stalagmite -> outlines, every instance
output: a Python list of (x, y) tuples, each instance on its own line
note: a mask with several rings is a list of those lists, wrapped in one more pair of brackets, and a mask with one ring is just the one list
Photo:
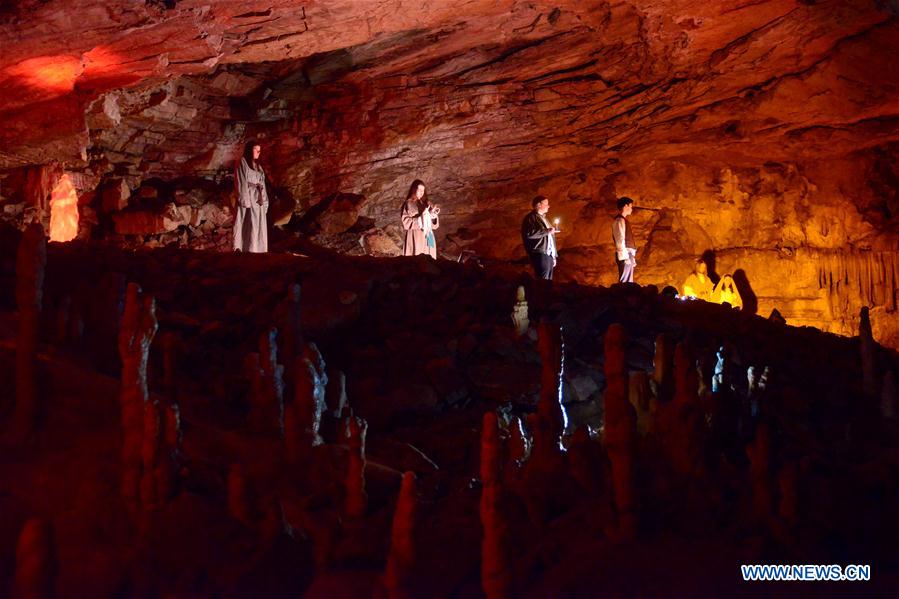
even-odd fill
[(782, 523), (786, 525), (789, 529), (795, 528), (799, 517), (799, 464), (793, 460), (784, 464), (778, 475), (779, 498), (778, 509), (778, 514)]
[(523, 286), (519, 286), (516, 295), (516, 302), (513, 307), (511, 317), (517, 333), (520, 336), (524, 335), (527, 331), (530, 323), (528, 315), (528, 305), (525, 296), (525, 290)]
[(325, 391), (325, 399), (326, 409), (322, 416), (321, 429), (323, 438), (328, 442), (339, 442), (341, 424), (349, 414), (350, 408), (346, 388), (346, 375), (339, 369), (329, 366), (327, 370), (327, 385)]
[(682, 477), (697, 476), (702, 474), (701, 414), (698, 399), (698, 374), (687, 349), (683, 342), (676, 346), (674, 365), (675, 391), (673, 401), (661, 410), (657, 419), (657, 426), (664, 439), (663, 444), (671, 461), (672, 469)]
[(251, 524), (253, 520), (253, 512), (249, 485), (242, 465), (236, 463), (231, 465), (228, 471), (227, 482), (227, 501), (228, 511), (231, 516), (247, 525)]
[(394, 513), (391, 531), (391, 540), (385, 575), (385, 584), (388, 596), (392, 599), (401, 599), (414, 596), (413, 586), (416, 556), (417, 552), (414, 535), (417, 506), (418, 502), (415, 476), (413, 472), (407, 470), (403, 476), (399, 495)]
[(526, 461), (529, 452), (529, 441), (526, 432), (524, 431), (522, 419), (517, 416), (513, 416), (510, 421), (509, 426), (509, 439), (507, 443), (506, 462), (504, 470), (504, 479), (507, 483), (519, 477), (522, 466)]
[(877, 365), (877, 356), (878, 346), (873, 337), (868, 307), (862, 307), (860, 313), (859, 331), (860, 353), (862, 372), (862, 388), (865, 395), (869, 398), (877, 398), (881, 389)]
[(538, 425), (534, 433), (534, 444), (532, 456), (542, 460), (548, 456), (558, 455), (560, 438), (565, 428), (566, 418), (564, 408), (561, 403), (561, 379), (564, 368), (564, 362), (562, 332), (558, 325), (542, 322), (539, 327), (538, 343), (541, 359), (541, 386), (540, 397), (537, 409)]
[(772, 437), (770, 427), (765, 423), (761, 423), (756, 431), (756, 437), (746, 448), (746, 454), (750, 463), (750, 480), (753, 497), (753, 506), (757, 517), (763, 521), (767, 521), (773, 513), (773, 496), (771, 483)]
[(251, 382), (251, 394), (249, 422), (250, 430), (256, 433), (282, 436), (284, 432), (283, 366), (277, 363), (276, 329), (272, 328), (260, 336), (260, 353), (249, 355), (246, 362)]
[(34, 429), (39, 413), (36, 366), (36, 359), (42, 303), (45, 265), (46, 265), (46, 241), (41, 224), (33, 223), (27, 227), (20, 240), (16, 260), (16, 285), (15, 292), (19, 321), (16, 349), (16, 384), (15, 403), (12, 418), (11, 431), (15, 437), (22, 438), (27, 437)]
[(599, 496), (602, 486), (602, 473), (604, 456), (600, 455), (601, 451), (600, 445), (592, 439), (586, 427), (580, 426), (571, 437), (566, 455), (570, 471), (573, 478), (582, 491), (590, 498), (595, 498)]
[(884, 418), (893, 419), (899, 417), (899, 397), (897, 397), (897, 391), (895, 377), (891, 369), (884, 376), (881, 391), (881, 401), (880, 403), (881, 413)]
[(357, 417), (349, 417), (348, 422), (348, 464), (345, 489), (345, 504), (344, 511), (349, 518), (361, 518), (366, 514), (368, 499), (365, 486), (365, 439), (368, 425), (364, 419)]
[(501, 471), (502, 451), (496, 414), (488, 411), (483, 418), (480, 459), (480, 475), (482, 486), (480, 506), (480, 516), (482, 528), (481, 577), (482, 590), (488, 599), (511, 597), (513, 594), (510, 549), (509, 526), (502, 504), (502, 475)]
[(177, 402), (177, 374), (178, 352), (178, 339), (176, 334), (170, 331), (163, 334), (161, 338), (163, 355), (163, 384), (162, 393), (167, 403), (172, 404)]
[(645, 435), (651, 427), (652, 412), (650, 386), (650, 380), (646, 371), (642, 370), (637, 370), (629, 372), (628, 391), (628, 398), (635, 411), (637, 419), (637, 430), (640, 435)]
[(69, 336), (70, 332), (70, 323), (72, 308), (72, 299), (70, 294), (64, 294), (59, 300), (56, 306), (55, 313), (54, 342), (60, 346), (64, 346), (68, 344), (70, 340)]
[(122, 377), (120, 397), (122, 416), (123, 437), (122, 458), (122, 493), (126, 499), (134, 501), (139, 497), (145, 453), (144, 437), (146, 428), (153, 428), (153, 419), (158, 417), (153, 408), (145, 417), (145, 410), (149, 401), (147, 382), (147, 365), (150, 347), (158, 327), (155, 312), (155, 299), (148, 295), (141, 297), (140, 286), (130, 282), (127, 288), (125, 307), (119, 333), (119, 351), (122, 364)]
[(665, 402), (670, 401), (673, 395), (674, 388), (673, 373), (673, 355), (671, 342), (668, 336), (663, 333), (657, 336), (655, 342), (655, 353), (653, 361), (654, 366), (651, 383), (658, 401)]
[(298, 460), (313, 447), (324, 443), (320, 433), (322, 415), (325, 410), (325, 388), (315, 369), (307, 357), (300, 356), (295, 360), (293, 377), (295, 388), (292, 400), (285, 406), (285, 442), (288, 458), (293, 461)]
[[(294, 365), (296, 358), (302, 354), (304, 342), (301, 326), (301, 287), (297, 282), (288, 286), (286, 296), (279, 306), (277, 311), (280, 317), (278, 321), (279, 343), (284, 365)], [(293, 390), (292, 372), (287, 372), (285, 376), (288, 389)]]
[(58, 566), (52, 531), (49, 525), (41, 519), (31, 518), (25, 522), (18, 539), (15, 556), (15, 575), (12, 595), (13, 599), (48, 599), (55, 596), (55, 585)]
[(624, 539), (635, 539), (637, 528), (637, 521), (634, 485), (634, 457), (636, 438), (636, 414), (634, 408), (628, 400), (628, 377), (626, 367), (625, 345), (626, 335), (623, 326), (614, 323), (606, 331), (604, 341), (604, 369), (606, 380), (606, 388), (604, 394), (604, 414), (605, 422), (603, 442), (611, 463), (613, 491), (618, 514), (620, 531)]

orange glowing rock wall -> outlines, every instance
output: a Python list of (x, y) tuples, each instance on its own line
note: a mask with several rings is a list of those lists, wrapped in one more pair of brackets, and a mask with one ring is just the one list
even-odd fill
[(340, 0), (300, 7), (294, 2), (131, 3), (118, 0), (86, 8), (64, 0), (39, 3), (21, 0), (0, 12), (0, 82), (10, 93), (0, 96), (0, 169), (9, 171), (2, 193), (14, 197), (20, 170), (57, 161), (81, 177), (82, 215), (111, 210), (116, 229), (99, 232), (130, 244), (227, 248), (230, 167), (245, 139), (258, 136), (273, 186), (272, 219), (283, 224), (329, 198), (355, 198), (330, 204), (314, 241), (342, 251), (397, 254), (399, 246), (398, 206), (412, 178), (425, 179), (432, 198), (443, 206), (437, 246), (450, 259), (468, 251), (500, 261), (523, 257), (517, 230), (532, 196), (545, 193), (563, 223), (559, 279), (606, 285), (614, 281), (609, 224), (616, 196), (627, 194), (637, 201), (633, 222), (639, 245), (637, 281), (661, 286), (681, 283), (699, 254), (712, 251), (720, 274), (742, 270), (763, 316), (776, 307), (792, 324), (811, 324), (836, 332), (852, 334), (859, 306), (869, 304), (877, 338), (899, 347), (899, 331), (889, 273), (897, 246), (895, 218), (899, 207), (899, 23), (895, 3), (847, 2), (640, 0), (611, 3), (475, 0), (461, 13), (454, 3)]
[(70, 241), (77, 236), (79, 219), (77, 194), (69, 176), (64, 174), (52, 191), (50, 203), (50, 241), (56, 241), (63, 242)]

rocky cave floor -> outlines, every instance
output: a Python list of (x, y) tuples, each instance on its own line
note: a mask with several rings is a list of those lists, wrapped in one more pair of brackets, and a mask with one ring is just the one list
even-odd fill
[[(562, 326), (564, 341), (563, 401), (569, 421), (557, 472), (540, 474), (506, 460), (500, 516), (510, 548), (505, 564), (519, 595), (538, 596), (749, 594), (765, 591), (866, 593), (899, 585), (899, 496), (899, 426), (863, 395), (859, 340), (783, 325), (721, 306), (662, 297), (652, 287), (558, 285), (546, 290), (514, 266), (484, 268), (442, 260), (284, 254), (244, 255), (167, 248), (132, 252), (74, 241), (49, 245), (38, 363), (41, 422), (27, 442), (3, 436), (0, 468), (0, 590), (13, 587), (17, 540), (26, 520), (35, 516), (50, 524), (59, 596), (366, 596), (385, 594), (384, 574), (402, 472), (415, 472), (418, 497), (412, 572), (405, 586), (419, 596), (479, 596), (482, 592), (479, 458), (483, 414), (497, 412), (507, 453), (516, 416), (531, 424), (540, 393), (541, 363), (536, 330), (538, 318)], [(329, 374), (328, 401), (340, 393), (341, 372), (351, 412), (367, 421), (365, 484), (369, 502), (362, 518), (343, 514), (348, 446), (331, 411), (322, 418), (324, 444), (308, 449), (300, 460), (289, 460), (278, 436), (249, 431), (250, 384), (244, 362), (266, 329), (283, 321), (288, 286), (300, 283), (302, 334), (319, 348)], [(152, 509), (135, 510), (119, 493), (121, 430), (116, 332), (125, 281), (156, 297), (159, 331), (150, 350), (149, 386), (152, 397), (177, 402), (181, 409), (183, 438), (173, 493)], [(625, 326), (627, 370), (652, 374), (657, 335), (685, 344), (703, 376), (690, 408), (698, 424), (687, 439), (671, 422), (672, 401), (654, 386), (650, 398), (636, 399), (637, 428), (632, 481), (638, 521), (635, 540), (623, 534), (604, 440), (604, 333), (613, 322)], [(872, 564), (870, 583), (742, 583), (739, 565), (758, 563)], [(3, 231), (0, 299), (0, 385), (5, 415), (14, 396), (16, 232)], [(746, 367), (772, 369), (757, 420), (745, 413)], [(733, 391), (713, 397), (709, 390), (716, 348), (726, 345)], [(532, 322), (528, 333), (518, 338), (510, 316), (519, 284), (526, 288)], [(247, 508), (237, 518), (228, 498), (238, 463), (245, 481)], [(759, 462), (755, 434), (763, 421), (771, 432), (770, 457)], [(898, 369), (896, 353), (878, 348), (876, 367), (881, 374)], [(696, 448), (688, 472), (678, 465), (676, 446)], [(162, 339), (168, 339), (175, 364), (168, 383)]]

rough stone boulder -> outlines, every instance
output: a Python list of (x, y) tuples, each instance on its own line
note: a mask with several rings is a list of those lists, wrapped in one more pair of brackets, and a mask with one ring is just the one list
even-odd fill
[(125, 211), (113, 214), (113, 219), (116, 233), (123, 235), (147, 235), (164, 233), (173, 231), (180, 226), (186, 226), (191, 224), (192, 216), (197, 211), (189, 206), (177, 206), (173, 203), (168, 205), (160, 212), (145, 210)]

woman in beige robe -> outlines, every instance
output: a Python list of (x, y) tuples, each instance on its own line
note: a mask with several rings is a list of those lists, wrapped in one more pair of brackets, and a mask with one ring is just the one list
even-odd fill
[(428, 199), (424, 183), (416, 179), (411, 185), (401, 212), (401, 220), (405, 235), (403, 251), (403, 256), (411, 256), (421, 254), (427, 254), (436, 259), (436, 239), (433, 232), (439, 227), (439, 216), (440, 208), (435, 205), (431, 205)]
[(235, 184), (238, 196), (233, 234), (233, 247), (235, 251), (262, 253), (268, 250), (266, 215), (269, 203), (266, 190), (264, 170), (257, 161), (261, 153), (261, 146), (252, 140), (246, 144), (244, 154), (235, 167)]

